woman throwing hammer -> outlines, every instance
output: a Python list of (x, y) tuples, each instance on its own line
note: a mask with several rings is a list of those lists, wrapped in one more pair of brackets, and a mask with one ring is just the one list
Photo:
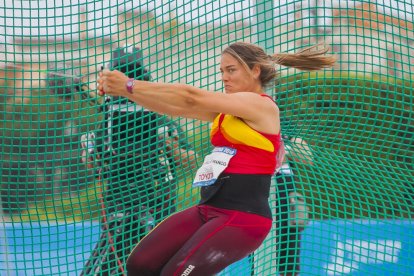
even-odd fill
[(272, 217), (268, 201), (271, 178), (276, 168), (281, 162), (283, 147), (281, 140), (279, 110), (273, 99), (265, 94), (265, 87), (273, 81), (277, 75), (275, 64), (311, 71), (333, 66), (336, 58), (326, 55), (327, 49), (320, 50), (316, 47), (311, 47), (297, 53), (267, 55), (262, 48), (253, 44), (239, 42), (230, 45), (222, 53), (220, 67), (225, 93), (215, 93), (189, 85), (140, 81), (131, 79), (119, 71), (105, 71), (99, 74), (98, 87), (100, 94), (125, 97), (155, 112), (212, 122), (211, 141), (213, 149), (195, 175), (193, 186), (200, 187), (201, 202), (194, 206), (172, 215), (162, 222), (141, 241), (137, 245), (128, 258), (127, 265), (128, 275), (211, 275), (219, 272), (229, 265), (247, 256), (259, 247), (271, 229)]

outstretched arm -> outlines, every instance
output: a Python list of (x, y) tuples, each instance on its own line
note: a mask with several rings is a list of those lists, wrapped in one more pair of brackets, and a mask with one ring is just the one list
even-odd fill
[(126, 83), (129, 78), (119, 71), (113, 70), (115, 71), (105, 71), (101, 72), (98, 81), (98, 88), (100, 95), (105, 94), (115, 96), (121, 96), (129, 99), (151, 110), (161, 114), (165, 114), (203, 120), (206, 121), (213, 121), (217, 114), (217, 112), (206, 110), (193, 110), (191, 102), (190, 95), (196, 93), (209, 93), (207, 90), (199, 89), (195, 92), (196, 88), (188, 85), (178, 84), (156, 83), (145, 81), (141, 81), (135, 80), (135, 84), (133, 89), (133, 93), (129, 93), (126, 88)]
[(229, 114), (241, 118), (252, 127), (259, 131), (263, 131), (273, 133), (278, 133), (280, 126), (277, 124), (279, 116), (279, 110), (273, 101), (256, 93), (248, 92), (242, 92), (229, 94), (223, 93), (216, 93), (189, 85), (183, 84), (158, 83), (143, 81), (136, 81), (131, 94), (127, 91), (126, 84), (128, 79), (123, 73), (116, 71), (103, 71), (98, 81), (98, 90), (109, 95), (125, 97), (145, 107), (158, 113), (197, 119), (211, 121), (220, 113)]

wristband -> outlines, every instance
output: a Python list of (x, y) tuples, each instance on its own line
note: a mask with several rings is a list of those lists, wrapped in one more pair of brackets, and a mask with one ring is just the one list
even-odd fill
[(126, 87), (127, 91), (131, 94), (133, 93), (133, 88), (135, 84), (135, 80), (132, 78), (130, 78), (126, 83)]

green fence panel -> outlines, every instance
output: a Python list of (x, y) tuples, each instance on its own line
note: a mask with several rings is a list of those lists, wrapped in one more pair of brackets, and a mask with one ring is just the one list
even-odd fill
[[(269, 200), (274, 216), (274, 226), (262, 246), (251, 255), (227, 268), (219, 275), (372, 275), (414, 275), (414, 226), (413, 219), (414, 183), (413, 56), (414, 46), (413, 3), (407, 0), (347, 1), (326, 0), (280, 1), (145, 1), (117, 0), (34, 1), (17, 0), (0, 2), (0, 275), (126, 275), (125, 261), (130, 251), (152, 228), (169, 215), (198, 202), (198, 190), (192, 187), (192, 178), (209, 149), (209, 123), (157, 114), (138, 105), (115, 98), (98, 96), (96, 84), (99, 70), (106, 68), (123, 70), (135, 78), (163, 82), (186, 83), (220, 93), (223, 89), (219, 69), (220, 52), (229, 44), (238, 41), (258, 43), (270, 53), (295, 51), (313, 44), (325, 43), (339, 60), (333, 69), (310, 73), (280, 67), (278, 83), (268, 89), (280, 108), (283, 134), (290, 139), (285, 141), (294, 176), (282, 181), (275, 176)], [(297, 196), (282, 197), (280, 191), (288, 186)], [(292, 221), (280, 221), (277, 213), (282, 213)], [(292, 214), (293, 201), (300, 210)]]

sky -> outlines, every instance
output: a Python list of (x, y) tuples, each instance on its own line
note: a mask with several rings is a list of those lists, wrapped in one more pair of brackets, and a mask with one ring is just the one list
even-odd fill
[[(153, 12), (158, 19), (167, 20), (172, 16), (180, 20), (178, 21), (196, 25), (208, 23), (219, 24), (245, 19), (254, 20), (254, 0), (199, 0), (195, 1), (183, 0), (105, 0), (101, 1), (81, 0), (56, 0), (52, 1), (46, 0), (31, 1), (25, 0), (6, 0), (0, 2), (0, 42), (5, 42), (12, 36), (44, 36), (48, 35), (65, 36), (77, 36), (80, 31), (80, 23), (77, 16), (81, 7), (85, 8), (89, 18), (96, 18), (88, 21), (88, 26), (94, 36), (104, 36), (113, 33), (117, 20), (117, 14), (121, 11), (134, 9)], [(413, 0), (384, 0), (364, 1), (342, 0), (312, 0), (308, 1), (292, 0), (274, 0), (274, 12), (276, 20), (286, 23), (294, 20), (290, 13), (295, 9), (295, 5), (301, 5), (303, 12), (303, 18), (310, 18), (308, 6), (310, 2), (312, 7), (317, 6), (320, 14), (326, 14), (325, 18), (317, 24), (329, 24), (331, 8), (340, 6), (351, 7), (364, 2), (377, 2), (379, 12), (392, 15), (413, 22)], [(171, 10), (173, 14), (169, 15)]]

